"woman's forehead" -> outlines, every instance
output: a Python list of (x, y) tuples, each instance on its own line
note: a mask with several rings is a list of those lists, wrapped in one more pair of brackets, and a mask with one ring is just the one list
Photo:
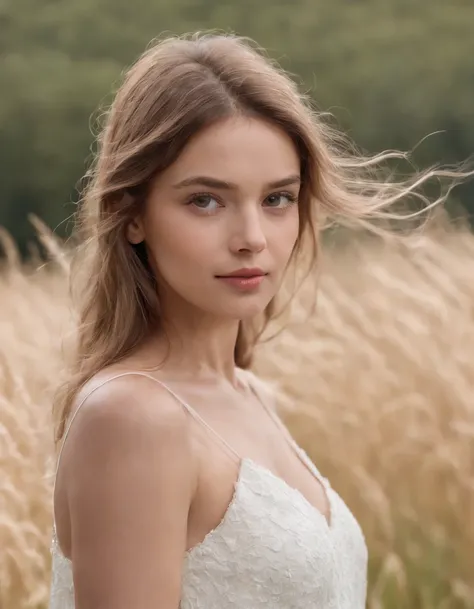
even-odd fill
[(237, 186), (250, 179), (263, 184), (269, 184), (300, 174), (300, 160), (295, 146), (290, 137), (280, 128), (266, 121), (253, 118), (244, 117), (220, 121), (202, 130), (193, 137), (183, 150), (177, 159), (164, 173), (163, 178), (167, 184), (177, 185), (196, 177), (205, 176)]

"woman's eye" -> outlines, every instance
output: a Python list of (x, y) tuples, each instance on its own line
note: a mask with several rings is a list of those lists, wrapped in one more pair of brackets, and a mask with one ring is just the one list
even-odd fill
[(266, 201), (269, 206), (273, 208), (284, 208), (288, 207), (296, 201), (296, 199), (293, 194), (287, 193), (274, 193), (267, 197)]
[(207, 194), (200, 194), (192, 197), (189, 201), (190, 204), (192, 204), (199, 209), (207, 212), (211, 212), (216, 210), (219, 206), (219, 204), (215, 198), (211, 195)]

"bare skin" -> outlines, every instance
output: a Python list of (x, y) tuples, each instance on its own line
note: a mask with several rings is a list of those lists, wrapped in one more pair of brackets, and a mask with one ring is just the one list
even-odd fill
[[(103, 380), (126, 370), (153, 369), (152, 376), (165, 382), (241, 455), (261, 464), (298, 490), (329, 519), (328, 500), (321, 485), (294, 453), (280, 430), (235, 367), (233, 354), (239, 320), (259, 314), (277, 292), (298, 236), (299, 159), (290, 138), (276, 127), (255, 119), (236, 118), (219, 122), (195, 136), (175, 164), (157, 178), (142, 215), (129, 226), (127, 238), (134, 244), (145, 240), (158, 281), (168, 342), (157, 332), (131, 356), (117, 365), (100, 372), (84, 389), (77, 401)], [(178, 609), (184, 555), (220, 523), (232, 497), (240, 463), (203, 428), (196, 423), (167, 391), (146, 377), (128, 376), (114, 380), (93, 392), (79, 411), (64, 448), (55, 491), (55, 508), (58, 537), (63, 553), (73, 560), (76, 609), (119, 609), (129, 607)], [(259, 267), (267, 274), (257, 288), (242, 291), (216, 277), (244, 267)], [(273, 407), (270, 397), (262, 392), (259, 397)], [(227, 186), (212, 184), (209, 180), (227, 182)], [(208, 178), (191, 184), (199, 176)]]

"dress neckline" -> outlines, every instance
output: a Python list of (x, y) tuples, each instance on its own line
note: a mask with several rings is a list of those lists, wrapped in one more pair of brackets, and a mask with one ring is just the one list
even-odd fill
[(206, 534), (202, 541), (193, 546), (185, 552), (185, 559), (189, 561), (193, 559), (195, 555), (203, 551), (210, 542), (217, 536), (224, 535), (233, 512), (239, 503), (241, 496), (241, 491), (244, 484), (252, 484), (246, 478), (247, 471), (249, 470), (270, 480), (278, 483), (282, 488), (296, 497), (307, 507), (309, 512), (317, 518), (321, 524), (325, 533), (330, 536), (333, 532), (335, 527), (335, 510), (329, 483), (319, 475), (317, 476), (323, 485), (326, 495), (330, 511), (329, 522), (326, 516), (307, 499), (303, 493), (296, 488), (292, 486), (283, 478), (273, 473), (270, 469), (247, 457), (241, 457), (237, 478), (234, 484), (234, 492), (226, 510), (220, 522)]
[[(206, 541), (214, 535), (218, 534), (225, 525), (238, 499), (240, 489), (243, 484), (244, 475), (247, 469), (252, 470), (273, 479), (282, 485), (284, 489), (298, 497), (309, 510), (323, 520), (326, 531), (331, 532), (333, 525), (333, 505), (329, 491), (331, 487), (328, 480), (322, 476), (317, 468), (304, 450), (300, 447), (279, 418), (262, 397), (247, 375), (249, 371), (241, 371), (247, 373), (242, 380), (247, 387), (255, 396), (266, 412), (281, 431), (284, 438), (303, 465), (320, 485), (325, 496), (328, 513), (328, 517), (307, 499), (305, 495), (293, 486), (282, 477), (277, 475), (268, 468), (250, 458), (239, 455), (191, 406), (171, 389), (166, 383), (147, 373), (139, 370), (134, 371), (130, 370), (113, 376), (103, 381), (90, 392), (91, 393), (100, 386), (116, 378), (129, 375), (137, 375), (146, 377), (162, 386), (200, 423), (222, 442), (225, 447), (232, 453), (238, 464), (237, 478), (234, 484), (234, 492), (230, 501), (219, 524), (206, 534), (202, 541), (186, 551), (185, 557), (190, 558), (194, 551), (202, 548)], [(56, 477), (63, 446), (70, 427), (77, 413), (87, 397), (87, 395), (80, 403), (69, 422), (58, 457)]]
[[(335, 526), (335, 505), (331, 493), (332, 489), (328, 481), (315, 471), (313, 473), (320, 481), (324, 488), (330, 511), (329, 519), (305, 497), (303, 493), (291, 485), (283, 478), (279, 476), (263, 465), (248, 457), (241, 457), (237, 478), (234, 484), (234, 492), (222, 518), (218, 524), (206, 534), (204, 539), (185, 551), (185, 560), (189, 561), (205, 549), (208, 544), (217, 536), (224, 534), (230, 519), (241, 498), (241, 492), (243, 485), (253, 483), (246, 478), (247, 470), (255, 473), (279, 484), (282, 488), (296, 497), (304, 504), (310, 513), (316, 517), (321, 524), (324, 531), (328, 536), (333, 533)], [(63, 553), (57, 542), (55, 522), (53, 524), (53, 534), (56, 550), (67, 562), (71, 562), (70, 558), (66, 557)], [(295, 451), (300, 451), (309, 461), (308, 466), (313, 464), (302, 448), (295, 444)]]

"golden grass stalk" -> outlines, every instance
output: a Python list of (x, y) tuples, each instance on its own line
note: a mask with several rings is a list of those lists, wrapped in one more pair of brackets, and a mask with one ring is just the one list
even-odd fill
[[(352, 237), (337, 248), (325, 248), (316, 312), (309, 316), (316, 278), (309, 278), (292, 307), (292, 323), (277, 339), (259, 348), (255, 368), (263, 377), (275, 382), (286, 395), (284, 417), (293, 433), (355, 513), (366, 535), (370, 554), (369, 609), (465, 609), (474, 607), (474, 284), (472, 279), (474, 236), (465, 228), (440, 224), (412, 238), (392, 242)], [(0, 275), (0, 458), (2, 477), (0, 491), (0, 608), (7, 609), (46, 608), (49, 588), (53, 450), (50, 397), (62, 370), (63, 340), (72, 327), (67, 293), (68, 255), (39, 221), (35, 224), (55, 263), (48, 265), (23, 265), (5, 232), (0, 237), (9, 257)]]

